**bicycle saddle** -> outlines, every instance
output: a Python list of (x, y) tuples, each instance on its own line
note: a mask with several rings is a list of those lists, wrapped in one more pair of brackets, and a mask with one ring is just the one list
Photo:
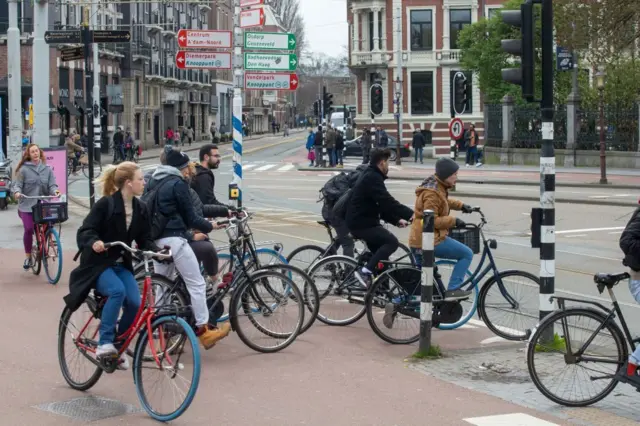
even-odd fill
[(325, 221), (317, 221), (318, 224), (323, 226), (327, 228), (329, 228), (330, 227), (329, 222)]
[(630, 277), (628, 273), (624, 272), (624, 273), (615, 274), (611, 274), (599, 273), (594, 275), (594, 282), (598, 284), (603, 285), (609, 288), (611, 288), (617, 284), (621, 281)]

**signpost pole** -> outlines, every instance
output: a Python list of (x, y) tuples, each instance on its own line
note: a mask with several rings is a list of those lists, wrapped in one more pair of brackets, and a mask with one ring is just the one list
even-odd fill
[(21, 138), (22, 128), (21, 99), (22, 99), (21, 90), (20, 31), (18, 27), (18, 2), (15, 0), (9, 0), (8, 4), (9, 10), (9, 27), (7, 31), (7, 45), (8, 87), (9, 127), (9, 136), (7, 146), (7, 151), (8, 157), (12, 160), (14, 170), (21, 157)]
[(234, 81), (232, 117), (233, 153), (233, 184), (237, 185), (238, 196), (235, 201), (238, 208), (242, 207), (242, 164), (243, 142), (242, 110), (243, 108), (242, 96), (243, 76), (243, 59), (242, 55), (243, 35), (243, 31), (240, 25), (240, 19), (241, 11), (240, 0), (234, 0)]
[(46, 43), (44, 37), (49, 25), (49, 9), (47, 1), (37, 1), (33, 3), (34, 25), (34, 35), (32, 53), (32, 82), (34, 105), (34, 129), (35, 141), (39, 146), (44, 148), (50, 146), (49, 115), (49, 98), (50, 88), (49, 83), (50, 73), (49, 69), (50, 51), (49, 47)]
[[(93, 80), (93, 76), (91, 72), (90, 65), (92, 34), (91, 30), (89, 28), (89, 22), (88, 9), (85, 8), (85, 15), (83, 18), (82, 37), (84, 53), (84, 68), (85, 86), (88, 88), (92, 86)], [(88, 125), (88, 160), (89, 174), (88, 178), (89, 182), (89, 197), (90, 207), (93, 207), (95, 202), (94, 175), (94, 151), (91, 147), (94, 135), (94, 128)], [(91, 105), (90, 100), (87, 89), (85, 92), (85, 105)], [(94, 115), (95, 119), (96, 108), (90, 108), (91, 113), (88, 116)]]
[[(92, 155), (95, 155), (97, 161), (101, 161), (100, 155), (101, 141), (101, 119), (99, 75), (100, 70), (99, 61), (99, 45), (95, 43), (93, 51), (93, 81), (92, 92), (93, 104), (97, 105), (97, 109), (93, 107), (94, 111), (93, 120), (93, 138), (88, 137), (89, 143), (89, 151), (93, 151)], [(98, 7), (97, 2), (91, 2), (91, 26), (93, 30), (97, 30), (97, 23)], [(91, 40), (87, 39), (84, 43), (93, 43), (93, 35), (91, 35)], [(93, 170), (93, 165), (90, 165), (90, 170)], [(86, 85), (87, 92), (90, 86)], [(89, 142), (93, 140), (93, 145)], [(87, 61), (85, 57), (85, 65)], [(89, 180), (93, 180), (91, 176)]]

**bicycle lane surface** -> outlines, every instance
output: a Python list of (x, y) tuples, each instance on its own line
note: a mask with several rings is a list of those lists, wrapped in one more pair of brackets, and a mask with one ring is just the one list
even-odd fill
[[(531, 416), (524, 425), (569, 425), (559, 419), (416, 372), (403, 360), (415, 351), (415, 346), (394, 346), (384, 343), (373, 334), (364, 318), (354, 326), (335, 328), (318, 323), (281, 353), (268, 355), (252, 352), (233, 334), (208, 352), (202, 351), (203, 370), (198, 392), (191, 408), (173, 424), (210, 425), (213, 418), (217, 424), (228, 425), (256, 424), (265, 425), (303, 424), (310, 425), (435, 425), (495, 425), (496, 418), (468, 421), (464, 419), (511, 414), (509, 425), (526, 416)], [(57, 425), (70, 422), (69, 418), (34, 408), (38, 406), (66, 408), (68, 414), (76, 417), (106, 413), (117, 414), (94, 423), (100, 425), (157, 424), (140, 410), (130, 371), (103, 376), (96, 386), (86, 393), (74, 391), (63, 381), (57, 361), (57, 327), (68, 285), (67, 277), (73, 266), (73, 250), (66, 250), (63, 278), (58, 286), (49, 286), (43, 276), (37, 277), (21, 270), (22, 252), (17, 241), (8, 248), (3, 248), (0, 263), (3, 273), (0, 279), (0, 315), (3, 325), (0, 329), (0, 339), (5, 342), (0, 369), (0, 391), (5, 396), (0, 404), (0, 415), (6, 425)], [(450, 332), (434, 331), (434, 340), (446, 353), (475, 348), (492, 336), (487, 329), (470, 327)], [(78, 218), (63, 227), (63, 245), (72, 248)], [(19, 229), (14, 223), (7, 232), (14, 237)], [(256, 229), (258, 236), (268, 240), (274, 238)], [(295, 246), (291, 239), (280, 238), (289, 247)], [(83, 404), (82, 409), (69, 407), (70, 402)], [(497, 347), (505, 343), (493, 342), (488, 347)], [(551, 423), (540, 423), (544, 418)]]

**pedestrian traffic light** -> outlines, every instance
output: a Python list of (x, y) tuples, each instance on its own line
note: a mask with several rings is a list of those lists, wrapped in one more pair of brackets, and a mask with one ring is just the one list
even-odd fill
[(454, 97), (453, 102), (454, 112), (457, 114), (464, 114), (467, 108), (468, 102), (471, 96), (471, 86), (465, 74), (461, 72), (457, 72), (454, 77)]
[(534, 28), (533, 3), (532, 0), (528, 0), (522, 4), (520, 10), (506, 10), (501, 12), (503, 22), (507, 24), (521, 29), (521, 39), (509, 39), (501, 41), (502, 49), (507, 53), (521, 57), (521, 61), (520, 68), (512, 68), (502, 69), (502, 77), (506, 82), (522, 86), (522, 96), (529, 102), (534, 102), (534, 42), (533, 38)]
[(315, 117), (319, 116), (319, 101), (316, 100), (313, 105), (314, 115)]
[(383, 90), (381, 84), (373, 84), (370, 89), (370, 112), (374, 115), (378, 115), (382, 114), (383, 110)]
[(325, 87), (324, 89), (323, 96), (323, 100), (324, 104), (323, 105), (325, 114), (330, 112), (332, 108), (333, 102), (333, 94), (327, 92)]

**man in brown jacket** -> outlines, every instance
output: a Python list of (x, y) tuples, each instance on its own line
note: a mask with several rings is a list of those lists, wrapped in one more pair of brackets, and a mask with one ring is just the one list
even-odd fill
[[(456, 184), (459, 165), (450, 158), (441, 158), (436, 162), (435, 174), (425, 179), (415, 192), (416, 196), (414, 214), (416, 219), (423, 219), (423, 210), (433, 210), (435, 219), (434, 252), (437, 258), (448, 259), (457, 261), (450, 278), (448, 289), (445, 295), (445, 300), (450, 300), (467, 298), (472, 292), (459, 289), (465, 278), (465, 274), (473, 260), (473, 252), (469, 247), (447, 236), (449, 229), (456, 227), (461, 228), (466, 225), (462, 220), (450, 215), (450, 210), (457, 210), (466, 213), (472, 213), (474, 208), (459, 201), (448, 197), (448, 190)], [(422, 257), (422, 220), (414, 220), (410, 231), (409, 244), (418, 264), (421, 265)]]

